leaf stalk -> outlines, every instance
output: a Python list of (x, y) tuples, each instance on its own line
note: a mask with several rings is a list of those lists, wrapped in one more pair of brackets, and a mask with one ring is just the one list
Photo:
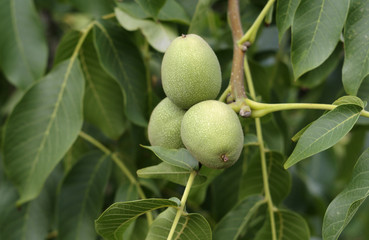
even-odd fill
[[(285, 103), (269, 104), (257, 102), (250, 99), (245, 99), (245, 101), (250, 107), (252, 111), (251, 116), (251, 117), (255, 118), (259, 118), (273, 112), (287, 110), (307, 109), (326, 110), (332, 110), (338, 106), (338, 105), (329, 104), (309, 103)], [(364, 117), (369, 118), (369, 112), (365, 110), (362, 110), (360, 114), (360, 115)], [(237, 113), (240, 109), (239, 105), (234, 104), (230, 104), (230, 105)]]
[(176, 215), (172, 224), (172, 226), (168, 235), (167, 240), (172, 240), (175, 230), (178, 224), (179, 220), (183, 213), (189, 193), (197, 173), (196, 171), (192, 171), (187, 182), (184, 193), (183, 194), (181, 200), (181, 204), (177, 211)]
[(255, 41), (257, 33), (259, 29), (261, 24), (271, 8), (273, 7), (275, 0), (269, 0), (254, 22), (253, 24), (245, 34), (245, 35), (242, 36), (238, 42), (238, 45), (241, 46), (247, 42), (252, 43)]

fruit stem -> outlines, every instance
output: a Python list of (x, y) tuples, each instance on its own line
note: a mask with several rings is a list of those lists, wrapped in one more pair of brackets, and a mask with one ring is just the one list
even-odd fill
[(229, 95), (231, 91), (231, 85), (229, 85), (224, 91), (221, 96), (220, 96), (218, 100), (222, 102), (225, 102), (227, 98), (228, 94)]
[[(118, 156), (106, 147), (100, 142), (96, 139), (86, 133), (82, 131), (80, 131), (79, 136), (96, 147), (107, 155), (111, 157), (111, 158), (114, 162), (120, 169), (123, 173), (129, 180), (130, 182), (136, 186), (137, 190), (138, 193), (141, 198), (142, 199), (146, 199), (146, 197), (140, 185), (140, 184), (128, 169), (123, 162), (123, 161), (120, 160)], [(153, 221), (153, 217), (150, 211), (146, 213), (148, 223), (149, 227)]]
[(190, 175), (186, 185), (185, 190), (182, 196), (181, 201), (180, 207), (177, 210), (177, 211), (176, 215), (172, 224), (172, 226), (168, 235), (167, 240), (172, 240), (176, 227), (184, 210), (189, 193), (197, 173), (196, 171), (192, 171)]
[[(263, 139), (261, 122), (259, 117), (256, 117), (255, 120), (256, 131), (257, 135), (261, 161), (262, 171), (263, 182), (265, 197), (268, 207), (269, 214), (271, 226), (272, 239), (277, 240), (276, 228), (275, 221), (274, 210), (274, 206), (270, 192), (267, 165), (266, 161), (264, 143)], [(247, 84), (250, 91), (250, 96), (254, 99), (256, 99), (256, 96), (253, 83), (250, 69), (247, 61), (247, 57), (245, 57), (245, 62), (244, 66)], [(252, 109), (251, 115), (254, 113)], [(249, 100), (248, 98), (244, 101)], [(254, 101), (251, 102), (255, 103)]]
[(238, 45), (241, 46), (247, 42), (252, 43), (255, 41), (258, 30), (259, 29), (261, 24), (266, 16), (273, 5), (275, 1), (276, 0), (269, 0), (254, 22), (253, 24), (246, 33), (246, 34), (242, 36), (238, 42)]

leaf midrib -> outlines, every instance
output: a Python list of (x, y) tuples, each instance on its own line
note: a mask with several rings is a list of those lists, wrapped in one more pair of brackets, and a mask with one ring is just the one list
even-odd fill
[[(62, 100), (69, 77), (70, 74), (74, 64), (75, 58), (76, 60), (76, 55), (74, 55), (71, 59), (68, 65), (61, 87), (54, 109), (51, 116), (47, 127), (44, 133), (44, 137), (42, 139), (36, 155), (32, 164), (31, 167), (30, 171), (27, 177), (28, 180), (33, 174), (35, 170), (35, 168), (38, 163), (40, 159), (40, 155), (45, 146), (46, 140), (48, 137), (50, 133), (51, 128), (54, 122)], [(30, 182), (29, 180), (26, 184)]]
[(319, 16), (316, 23), (316, 28), (315, 26), (314, 32), (312, 38), (312, 39), (309, 44), (308, 50), (303, 53), (305, 54), (302, 54), (301, 59), (305, 59), (304, 62), (307, 59), (306, 56), (309, 51), (310, 53), (310, 51), (315, 40), (316, 35), (322, 14), (324, 6), (326, 0), (322, 0), (321, 8), (320, 9)]

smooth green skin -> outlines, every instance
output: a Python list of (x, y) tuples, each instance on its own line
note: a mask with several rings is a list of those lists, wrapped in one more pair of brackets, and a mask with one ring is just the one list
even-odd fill
[(200, 37), (194, 34), (179, 36), (169, 46), (163, 58), (161, 71), (162, 77), (162, 85), (167, 96), (178, 106), (184, 109), (188, 109), (195, 104), (202, 101), (216, 98), (219, 93), (221, 86), (221, 71), (219, 62), (215, 54), (209, 45)]
[(244, 140), (244, 136), (240, 122), (235, 112), (226, 104), (215, 100), (208, 100), (199, 103), (190, 108), (183, 117), (181, 128), (181, 137), (184, 144), (189, 151), (199, 162), (208, 167), (218, 169), (230, 167), (237, 161), (240, 156), (243, 146)]
[(156, 106), (151, 114), (148, 126), (148, 136), (151, 146), (159, 146), (171, 149), (176, 149), (184, 147), (180, 135), (181, 122), (185, 113), (185, 111), (178, 107), (172, 102), (167, 98), (165, 98)]

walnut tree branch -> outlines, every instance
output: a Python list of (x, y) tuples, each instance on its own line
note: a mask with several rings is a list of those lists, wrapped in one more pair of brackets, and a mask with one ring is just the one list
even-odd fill
[(243, 69), (244, 55), (247, 48), (244, 46), (239, 47), (237, 42), (242, 38), (243, 34), (240, 17), (239, 8), (239, 0), (228, 0), (228, 13), (229, 23), (231, 28), (233, 40), (233, 56), (232, 69), (230, 81), (232, 96), (236, 104), (240, 103), (240, 115), (246, 117), (250, 116), (251, 114), (250, 108), (244, 104), (244, 99), (246, 99), (245, 87), (243, 77), (244, 74)]

